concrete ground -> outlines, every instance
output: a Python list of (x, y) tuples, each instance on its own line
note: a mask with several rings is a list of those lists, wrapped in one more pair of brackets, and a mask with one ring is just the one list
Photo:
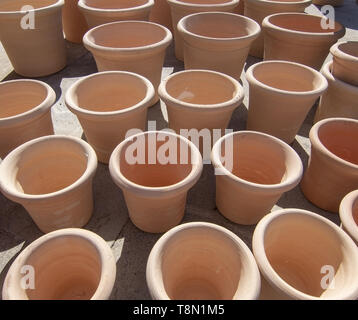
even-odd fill
[[(105, 239), (112, 248), (117, 262), (117, 277), (111, 299), (150, 299), (145, 279), (145, 271), (147, 259), (151, 249), (160, 236), (142, 232), (135, 227), (129, 219), (125, 203), (121, 192), (112, 181), (107, 166), (100, 164), (94, 182), (95, 209), (91, 220), (85, 228), (95, 232)], [(53, 108), (52, 113), (56, 134), (63, 134), (82, 137), (82, 130), (76, 118), (66, 107), (64, 103), (64, 94), (71, 84), (81, 77), (96, 72), (96, 66), (91, 54), (83, 46), (68, 43), (68, 53), (69, 57), (68, 66), (60, 72), (51, 76), (40, 79), (52, 86), (57, 95), (57, 102)], [(34, 240), (42, 235), (25, 210), (20, 206), (6, 199), (0, 193), (0, 289), (11, 264), (19, 253)], [(212, 165), (205, 165), (202, 177), (195, 187), (189, 192), (185, 218), (183, 222), (198, 221), (207, 221), (221, 225), (231, 230), (241, 238), (251, 248), (252, 236), (255, 226), (241, 226), (232, 223), (219, 214), (215, 205), (215, 181)], [(339, 224), (339, 215), (323, 211), (306, 201), (298, 186), (281, 198), (273, 210), (281, 208), (299, 208), (309, 210), (320, 214)], [(346, 37), (340, 40), (358, 40), (358, 6), (354, 0), (345, 0), (345, 6), (336, 9), (336, 19), (347, 27)], [(314, 107), (308, 116), (294, 142), (292, 147), (297, 151), (306, 167), (310, 151), (309, 131), (313, 123)], [(245, 130), (246, 126), (248, 99), (247, 83), (243, 74), (242, 79), (246, 94), (245, 103), (235, 111), (229, 127), (235, 130)], [(3, 49), (0, 44), (0, 76), (3, 81), (20, 78), (14, 72)], [(149, 110), (148, 120), (157, 120), (157, 129), (164, 129), (167, 125), (165, 108), (159, 103)], [(175, 60), (172, 45), (168, 50), (163, 71), (163, 77), (183, 69), (183, 64)], [(245, 69), (260, 60), (249, 57)], [(312, 5), (306, 10), (311, 13), (319, 13), (318, 8)]]

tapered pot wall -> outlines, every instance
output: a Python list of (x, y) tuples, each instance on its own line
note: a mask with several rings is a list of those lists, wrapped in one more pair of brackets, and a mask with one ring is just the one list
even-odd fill
[(87, 32), (88, 28), (85, 18), (78, 8), (78, 0), (66, 0), (62, 11), (62, 15), (63, 29), (65, 36), (66, 40), (76, 43), (82, 43), (83, 37), (86, 32)]
[(340, 218), (342, 225), (343, 230), (345, 230), (355, 242), (358, 246), (358, 189), (351, 192), (344, 197), (340, 205), (339, 212)]
[(152, 9), (150, 14), (149, 21), (163, 25), (171, 31), (173, 31), (173, 27), (171, 18), (170, 7), (167, 1), (168, 0), (154, 0), (155, 3)]

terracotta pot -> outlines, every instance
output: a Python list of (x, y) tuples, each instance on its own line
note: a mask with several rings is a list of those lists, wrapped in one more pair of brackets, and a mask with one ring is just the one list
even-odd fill
[(199, 180), (202, 170), (202, 159), (199, 151), (194, 144), (182, 136), (167, 132), (150, 131), (137, 134), (125, 140), (112, 153), (109, 166), (111, 175), (115, 183), (122, 189), (128, 209), (130, 218), (138, 228), (146, 232), (155, 233), (162, 233), (179, 224), (183, 218), (185, 209), (187, 192)]
[(317, 71), (307, 66), (291, 62), (283, 61), (267, 61), (252, 65), (246, 72), (246, 79), (248, 80), (250, 93), (247, 129), (250, 130), (263, 132), (279, 138), (289, 144), (293, 142), (297, 134), (309, 111), (312, 107), (317, 99), (327, 88), (327, 81), (323, 75)]
[(358, 246), (358, 189), (351, 192), (344, 197), (340, 205), (339, 211), (340, 219), (342, 223), (343, 230), (347, 232), (355, 242)]
[(264, 19), (262, 24), (265, 42), (264, 57), (265, 60), (284, 60), (296, 62), (309, 66), (315, 69), (320, 70), (329, 52), (330, 47), (345, 35), (345, 27), (334, 21), (335, 26), (334, 30), (330, 29), (323, 29), (321, 23), (326, 18), (318, 16), (302, 13), (280, 13), (268, 16)]
[(344, 4), (344, 0), (313, 0), (312, 3), (316, 5), (322, 6), (326, 5), (337, 6), (342, 6)]
[(349, 41), (345, 42), (337, 43), (331, 47), (330, 51), (333, 56), (332, 74), (337, 78), (349, 84), (356, 86), (358, 86), (358, 80), (356, 75), (358, 74), (358, 41)]
[(175, 55), (178, 60), (184, 61), (184, 47), (183, 40), (177, 29), (178, 22), (184, 17), (193, 13), (218, 11), (219, 12), (234, 12), (235, 7), (237, 7), (239, 3), (239, 0), (167, 0), (169, 4), (170, 8), (173, 27), (173, 31), (175, 43)]
[(85, 17), (88, 25), (91, 29), (97, 26), (113, 22), (131, 20), (137, 20), (148, 21), (151, 9), (154, 5), (154, 0), (78, 0), (78, 7)]
[[(64, 4), (64, 0), (32, 0), (26, 4), (21, 0), (6, 0), (0, 2), (0, 40), (11, 62), (16, 73), (26, 77), (39, 77), (44, 76), (58, 72), (66, 66), (66, 49), (62, 29), (62, 15), (61, 10)], [(21, 10), (24, 5), (30, 5), (34, 8), (33, 15), (33, 19), (28, 18), (26, 12), (22, 13)], [(28, 29), (27, 26), (31, 27), (31, 21), (34, 21), (34, 29)]]
[(340, 203), (345, 195), (358, 188), (358, 151), (357, 147), (358, 135), (358, 120), (339, 118), (332, 118), (330, 119), (322, 120), (315, 124), (310, 131), (311, 151), (310, 160), (301, 184), (301, 188), (307, 199), (317, 206), (325, 210), (338, 213)]
[(279, 139), (269, 135), (252, 131), (240, 131), (226, 135), (217, 141), (212, 150), (212, 163), (216, 170), (216, 202), (217, 208), (222, 215), (233, 222), (245, 225), (254, 225), (265, 215), (269, 213), (282, 194), (294, 188), (300, 181), (303, 170), (301, 159), (291, 147)]
[(204, 222), (194, 222), (181, 225), (174, 228), (161, 237), (151, 251), (147, 265), (146, 276), (148, 288), (153, 299), (158, 300), (249, 300), (257, 299), (260, 291), (260, 275), (254, 258), (250, 250), (240, 238), (230, 231), (220, 226)]
[[(264, 18), (270, 15), (275, 13), (286, 12), (304, 12), (305, 8), (311, 4), (312, 0), (281, 0), (277, 1), (257, 0), (245, 0), (244, 15), (248, 17), (253, 19), (261, 25)], [(264, 38), (262, 32), (257, 39), (253, 43), (250, 50), (250, 55), (260, 58), (263, 58), (264, 50)]]
[(94, 56), (99, 71), (105, 71), (114, 70), (127, 71), (139, 74), (145, 77), (151, 81), (156, 91), (152, 104), (156, 103), (159, 99), (157, 89), (160, 84), (166, 49), (170, 44), (172, 40), (172, 36), (169, 30), (162, 26), (154, 23), (135, 21), (127, 21), (108, 24), (97, 27), (89, 31), (84, 37), (84, 45)]
[(184, 55), (185, 69), (206, 69), (221, 72), (229, 75), (239, 80), (246, 60), (248, 55), (251, 43), (257, 38), (261, 30), (259, 25), (253, 20), (245, 17), (230, 13), (216, 12), (205, 12), (190, 15), (185, 17), (179, 21), (177, 29), (184, 42)]
[(315, 213), (298, 209), (285, 209), (273, 212), (262, 219), (256, 227), (253, 237), (253, 251), (262, 276), (261, 299), (282, 299), (313, 300), (323, 299), (334, 300), (349, 300), (358, 298), (358, 250), (354, 243), (347, 234), (331, 221)]
[[(3, 287), (2, 298), (6, 300), (104, 300), (109, 298), (116, 278), (116, 262), (111, 249), (101, 237), (90, 231), (79, 229), (62, 229), (43, 236), (33, 242), (20, 253), (12, 264), (8, 272)], [(26, 288), (23, 284), (25, 275), (23, 269), (27, 271), (29, 267), (33, 267), (34, 283), (34, 288)]]
[(167, 1), (168, 0), (154, 0), (154, 6), (153, 6), (149, 17), (149, 21), (160, 24), (172, 31), (173, 30), (170, 9), (169, 5)]
[(358, 121), (358, 86), (354, 86), (344, 82), (333, 76), (331, 71), (332, 69), (333, 62), (331, 61), (326, 63), (323, 67), (321, 71), (328, 81), (328, 89), (322, 96), (315, 115), (314, 119), (315, 123), (323, 119), (339, 117), (357, 119)]
[(87, 32), (88, 28), (85, 18), (78, 8), (78, 0), (65, 0), (65, 4), (62, 11), (62, 15), (63, 29), (65, 36), (66, 40), (76, 43), (82, 43), (83, 37), (86, 32)]
[(11, 200), (22, 205), (28, 212), (40, 230), (45, 233), (63, 228), (76, 227), (82, 227), (87, 224), (92, 214), (93, 209), (92, 182), (97, 166), (97, 159), (94, 150), (85, 142), (77, 138), (65, 136), (46, 136), (29, 141), (12, 151), (2, 162), (0, 166), (0, 188), (3, 194)]
[(84, 130), (87, 140), (94, 149), (100, 162), (108, 163), (111, 154), (117, 145), (125, 139), (128, 130), (136, 128), (144, 131), (146, 126), (147, 116), (147, 110), (154, 96), (154, 89), (150, 81), (143, 77), (132, 73), (117, 71), (110, 71), (95, 74), (85, 77), (74, 84), (66, 93), (66, 105), (72, 112), (76, 114)]
[(3, 158), (12, 150), (25, 142), (41, 136), (51, 135), (54, 134), (53, 126), (51, 116), (51, 109), (56, 99), (56, 95), (53, 89), (46, 83), (34, 80), (13, 80), (0, 83), (0, 136), (5, 138), (0, 139), (0, 158)]
[(242, 15), (244, 15), (244, 11), (245, 1), (243, 0), (239, 0), (239, 4), (238, 5), (234, 10), (233, 12), (236, 14), (244, 16)]

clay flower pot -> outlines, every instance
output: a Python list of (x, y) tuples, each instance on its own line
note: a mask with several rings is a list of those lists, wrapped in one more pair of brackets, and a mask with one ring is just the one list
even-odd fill
[(170, 31), (164, 27), (155, 23), (138, 21), (124, 21), (103, 25), (95, 28), (86, 33), (84, 37), (84, 45), (94, 56), (99, 71), (109, 71), (114, 70), (127, 71), (139, 74), (145, 77), (151, 81), (156, 92), (152, 104), (156, 103), (159, 99), (157, 92), (158, 86), (160, 84), (166, 49), (170, 44), (172, 40), (172, 36)]
[(331, 221), (315, 213), (298, 209), (286, 209), (273, 212), (262, 219), (256, 227), (253, 237), (253, 251), (262, 276), (262, 282), (260, 299), (277, 299), (314, 300), (322, 299), (335, 300), (352, 300), (358, 298), (358, 251), (356, 246), (346, 233)]
[[(16, 73), (26, 77), (39, 77), (44, 76), (58, 72), (66, 66), (66, 49), (62, 29), (62, 15), (61, 10), (64, 4), (64, 0), (50, 0), (46, 1), (40, 0), (32, 0), (26, 3), (21, 0), (0, 1), (0, 39)], [(22, 13), (21, 10), (26, 5), (30, 5), (34, 8), (33, 15), (33, 19), (26, 17), (26, 12)], [(34, 21), (34, 25), (30, 24)]]
[(85, 18), (78, 8), (78, 0), (66, 0), (62, 11), (62, 15), (63, 29), (65, 36), (66, 40), (76, 43), (82, 43), (83, 37), (86, 32), (87, 32), (88, 28)]
[(316, 5), (322, 6), (326, 5), (337, 6), (342, 6), (344, 4), (344, 0), (313, 0), (312, 3)]
[(185, 69), (206, 69), (221, 72), (229, 75), (239, 80), (252, 43), (258, 36), (261, 30), (259, 25), (253, 20), (236, 14), (219, 12), (205, 12), (203, 13), (198, 13), (187, 16), (180, 20), (177, 28), (184, 42), (184, 55)]
[(184, 215), (186, 203), (187, 192), (199, 180), (202, 170), (202, 158), (199, 151), (194, 144), (182, 136), (167, 132), (150, 131), (137, 134), (123, 141), (113, 152), (110, 160), (109, 169), (114, 182), (122, 189), (131, 221), (141, 230), (152, 233), (160, 233), (165, 232), (180, 223)]
[[(245, 0), (244, 15), (250, 18), (255, 20), (261, 26), (262, 22), (264, 18), (270, 15), (275, 13), (288, 12), (304, 12), (305, 8), (311, 4), (312, 0), (280, 0), (276, 1), (260, 0)], [(257, 39), (253, 43), (250, 50), (250, 55), (260, 58), (263, 58), (264, 50), (264, 38), (262, 32)], [(239, 1), (243, 3), (243, 0)]]
[[(8, 272), (3, 287), (2, 298), (6, 300), (105, 300), (109, 298), (114, 285), (116, 274), (116, 262), (111, 249), (101, 237), (90, 231), (72, 228), (55, 231), (41, 237), (33, 242), (20, 253), (12, 264)], [(31, 266), (34, 278), (25, 283), (30, 286), (33, 280), (34, 289), (23, 285), (25, 275), (23, 269), (28, 270)], [(26, 274), (31, 275), (31, 271)]]
[(183, 40), (180, 34), (177, 29), (178, 22), (184, 17), (191, 14), (195, 13), (204, 12), (234, 12), (234, 9), (239, 5), (239, 0), (175, 0), (167, 0), (169, 4), (170, 8), (173, 27), (173, 31), (175, 43), (175, 55), (178, 60), (184, 61), (184, 47)]
[(246, 73), (246, 78), (249, 84), (249, 91), (250, 93), (247, 129), (250, 130), (263, 132), (279, 138), (289, 144), (293, 142), (305, 118), (317, 99), (327, 88), (327, 81), (323, 75), (317, 71), (307, 66), (291, 62), (283, 61), (267, 61), (255, 64), (248, 69)]
[(355, 86), (358, 86), (358, 81), (357, 77), (358, 71), (358, 41), (350, 41), (346, 42), (337, 43), (331, 47), (330, 51), (333, 56), (333, 60), (332, 71), (333, 76), (341, 80), (342, 81)]
[(85, 142), (77, 138), (65, 136), (46, 136), (29, 141), (12, 151), (0, 164), (0, 189), (7, 198), (22, 205), (28, 212), (40, 230), (46, 233), (62, 228), (77, 227), (82, 227), (87, 224), (92, 214), (93, 209), (92, 182), (97, 166), (97, 159), (94, 150)]
[(332, 75), (332, 70), (333, 62), (329, 61), (322, 68), (321, 72), (326, 78), (328, 82), (328, 87), (327, 91), (323, 94), (321, 98), (316, 112), (314, 121), (317, 122), (323, 119), (339, 117), (357, 119), (358, 121), (358, 87), (347, 83), (340, 80), (336, 77)]
[(152, 298), (156, 300), (251, 300), (257, 299), (260, 291), (260, 274), (254, 258), (250, 250), (240, 238), (230, 231), (220, 226), (204, 222), (194, 222), (181, 225), (174, 228), (161, 237), (153, 248), (148, 259), (146, 274), (147, 284)]
[(34, 80), (13, 80), (0, 83), (0, 136), (5, 138), (0, 139), (0, 158), (4, 158), (13, 149), (27, 141), (40, 137), (54, 134), (53, 126), (51, 116), (51, 109), (56, 99), (56, 95), (54, 91), (50, 86), (43, 82)]
[(129, 20), (137, 20), (148, 21), (149, 19), (150, 11), (154, 4), (154, 0), (78, 0), (78, 7), (85, 17), (88, 25), (91, 29), (97, 26), (113, 22)]
[(144, 131), (146, 126), (147, 114), (147, 110), (154, 96), (154, 89), (150, 81), (143, 77), (132, 73), (117, 71), (110, 71), (94, 74), (86, 77), (76, 82), (66, 93), (66, 105), (78, 118), (82, 126), (88, 142), (94, 149), (100, 162), (108, 163), (111, 154), (117, 145), (124, 140), (128, 131), (135, 128)]
[(326, 29), (322, 28), (322, 22), (324, 17), (301, 13), (280, 13), (271, 15), (265, 18), (262, 23), (265, 44), (264, 55), (264, 60), (284, 60), (296, 62), (309, 66), (317, 70), (320, 70), (324, 61), (329, 53), (330, 47), (338, 41), (345, 33), (345, 27), (334, 21), (335, 29)]
[(170, 9), (169, 5), (167, 1), (168, 0), (154, 0), (154, 5), (151, 10), (149, 18), (149, 21), (160, 24), (172, 31), (172, 23)]
[(344, 197), (340, 205), (339, 211), (340, 219), (342, 223), (343, 230), (347, 232), (355, 242), (358, 246), (358, 189), (351, 192)]
[(301, 188), (307, 199), (317, 206), (325, 210), (338, 213), (340, 203), (345, 195), (358, 188), (358, 151), (357, 147), (358, 135), (358, 120), (339, 118), (331, 118), (317, 122), (312, 128), (309, 135), (311, 143), (311, 153), (309, 163), (301, 183)]
[(252, 131), (240, 131), (226, 135), (217, 141), (212, 150), (212, 163), (216, 171), (216, 205), (221, 214), (233, 222), (244, 225), (254, 225), (264, 216), (269, 213), (282, 194), (297, 186), (302, 176), (303, 166), (300, 158), (291, 147), (279, 139), (266, 134)]

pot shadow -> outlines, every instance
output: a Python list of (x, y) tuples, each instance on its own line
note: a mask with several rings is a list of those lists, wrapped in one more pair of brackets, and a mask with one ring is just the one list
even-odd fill
[(174, 41), (172, 41), (172, 42), (167, 49), (166, 52), (164, 64), (164, 68), (173, 68), (173, 72), (171, 73), (175, 73), (181, 71), (182, 71), (185, 69), (184, 64), (184, 62), (177, 59), (175, 55), (175, 48)]
[(248, 55), (244, 68), (245, 73), (251, 66), (255, 64), (263, 61), (263, 59), (259, 58), (249, 55)]
[(228, 128), (233, 130), (236, 131), (246, 130), (246, 126), (248, 114), (248, 110), (244, 103), (242, 103), (233, 113), (231, 120), (230, 120)]

